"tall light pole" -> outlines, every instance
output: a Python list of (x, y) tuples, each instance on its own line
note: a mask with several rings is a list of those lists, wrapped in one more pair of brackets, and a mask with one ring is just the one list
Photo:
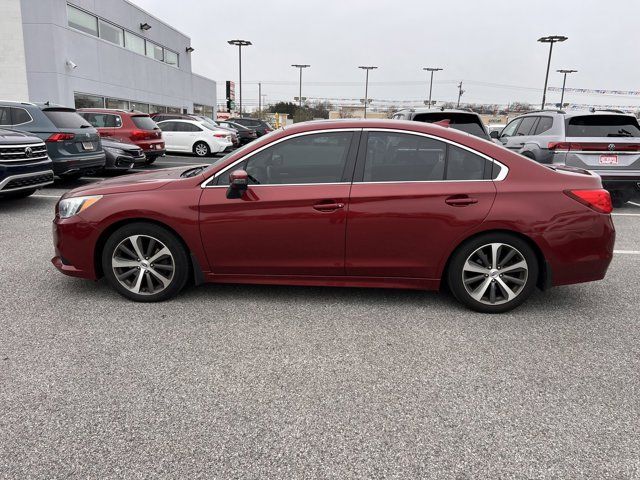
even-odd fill
[(242, 52), (242, 46), (249, 46), (253, 44), (249, 41), (245, 40), (236, 39), (234, 40), (229, 40), (227, 44), (238, 46), (239, 50), (239, 107), (240, 117), (242, 117)]
[(302, 69), (310, 67), (310, 65), (304, 64), (292, 64), (291, 66), (299, 69), (299, 108), (302, 108)]
[(364, 108), (364, 118), (366, 119), (368, 99), (368, 83), (369, 71), (372, 70), (379, 68), (376, 66), (359, 66), (358, 68), (366, 71), (365, 91)]
[(457, 103), (457, 107), (455, 108), (459, 108), (462, 95), (466, 92), (462, 89), (463, 83), (463, 81), (461, 81), (458, 86), (459, 91)]
[(567, 74), (574, 73), (578, 72), (576, 71), (578, 70), (568, 69), (561, 69), (556, 72), (564, 74), (563, 84), (562, 89), (560, 105), (560, 109), (564, 108), (563, 107), (566, 82)]
[(434, 72), (443, 70), (442, 68), (426, 67), (423, 68), (424, 71), (429, 71), (430, 73), (430, 81), (429, 90), (428, 105), (429, 109), (431, 106), (432, 92), (433, 78)]
[(537, 42), (545, 43), (549, 43), (550, 47), (549, 51), (548, 62), (546, 72), (541, 108), (544, 109), (546, 102), (546, 96), (550, 66), (552, 54), (553, 47), (554, 43), (559, 42), (564, 42), (569, 38), (565, 36), (553, 35), (555, 36), (540, 37)]

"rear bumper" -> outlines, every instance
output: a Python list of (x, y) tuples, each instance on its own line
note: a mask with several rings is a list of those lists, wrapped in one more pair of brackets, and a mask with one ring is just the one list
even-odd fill
[(604, 186), (611, 185), (624, 186), (622, 185), (637, 186), (640, 182), (640, 170), (590, 170), (594, 173), (598, 174), (601, 178)]
[(105, 166), (106, 156), (104, 152), (98, 154), (86, 155), (80, 155), (69, 157), (53, 158), (53, 170), (56, 175), (61, 176), (83, 172), (88, 172), (95, 171)]

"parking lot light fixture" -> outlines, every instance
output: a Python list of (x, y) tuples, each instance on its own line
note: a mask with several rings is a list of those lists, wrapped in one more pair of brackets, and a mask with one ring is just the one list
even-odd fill
[(567, 41), (568, 37), (564, 36), (556, 35), (538, 38), (538, 42), (545, 43), (549, 43), (550, 46), (549, 51), (548, 62), (546, 71), (544, 87), (542, 100), (542, 104), (541, 108), (544, 109), (546, 102), (546, 94), (548, 82), (549, 73), (553, 47), (554, 43)]
[(424, 67), (423, 70), (426, 71), (430, 72), (429, 97), (428, 95), (428, 106), (430, 109), (431, 105), (432, 93), (433, 78), (434, 72), (443, 70), (442, 68), (428, 67)]
[(577, 71), (578, 70), (568, 69), (561, 69), (556, 72), (564, 74), (562, 90), (561, 96), (560, 107), (562, 110), (564, 103), (564, 98), (566, 83), (567, 74), (576, 73)]
[(245, 40), (237, 39), (232, 40), (228, 40), (228, 44), (238, 46), (239, 50), (239, 112), (241, 118), (242, 116), (242, 52), (242, 47), (252, 45), (252, 42)]
[(299, 108), (302, 108), (302, 69), (307, 68), (311, 66), (307, 64), (292, 64), (291, 66), (299, 69)]
[(151, 29), (152, 28), (151, 25), (145, 22), (144, 23), (140, 23), (140, 29), (144, 31), (147, 31)]
[(192, 53), (195, 49), (193, 47), (189, 46), (190, 47), (186, 47), (186, 52), (188, 53)]
[(369, 71), (372, 70), (379, 68), (376, 66), (359, 66), (358, 68), (366, 71), (365, 89), (364, 108), (364, 117), (366, 120), (367, 116), (368, 93), (368, 83)]

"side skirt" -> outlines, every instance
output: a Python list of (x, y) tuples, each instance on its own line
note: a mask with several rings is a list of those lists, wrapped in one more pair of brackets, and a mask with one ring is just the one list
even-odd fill
[(409, 278), (395, 277), (372, 277), (350, 276), (307, 276), (285, 275), (242, 275), (205, 273), (206, 281), (210, 283), (260, 284), (281, 285), (312, 286), (345, 287), (384, 288), (423, 290), (440, 290), (440, 279)]

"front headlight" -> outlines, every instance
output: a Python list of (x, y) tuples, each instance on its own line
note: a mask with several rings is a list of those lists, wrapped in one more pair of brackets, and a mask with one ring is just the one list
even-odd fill
[(78, 214), (85, 210), (102, 198), (102, 195), (97, 195), (93, 196), (73, 197), (60, 200), (58, 207), (60, 218), (68, 218)]
[(103, 147), (105, 151), (107, 151), (112, 154), (116, 156), (124, 155), (124, 151), (120, 149), (111, 147), (105, 147), (107, 146)]

